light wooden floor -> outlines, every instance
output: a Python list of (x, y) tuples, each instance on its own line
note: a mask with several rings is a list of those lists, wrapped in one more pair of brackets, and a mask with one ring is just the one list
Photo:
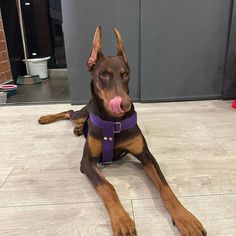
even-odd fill
[[(11, 235), (39, 235), (108, 236), (112, 235), (109, 219), (106, 211), (99, 197), (84, 175), (80, 173), (79, 168), (84, 141), (83, 137), (75, 137), (72, 131), (72, 127), (69, 121), (63, 121), (44, 126), (37, 124), (37, 118), (42, 115), (71, 109), (71, 105), (65, 104), (51, 105), (19, 106), (0, 107), (0, 235), (6, 236)], [(140, 126), (147, 139), (149, 146), (159, 163), (169, 183), (183, 204), (202, 221), (210, 236), (236, 236), (236, 110), (230, 109), (230, 102), (220, 101), (203, 101), (201, 102), (165, 103), (153, 104), (136, 104)], [(177, 230), (173, 227), (169, 217), (165, 210), (157, 192), (145, 175), (140, 164), (128, 156), (125, 162), (121, 161), (103, 169), (104, 173), (116, 189), (124, 206), (130, 214), (134, 218), (139, 236), (169, 236), (178, 235)], [(79, 105), (73, 108), (78, 109)]]

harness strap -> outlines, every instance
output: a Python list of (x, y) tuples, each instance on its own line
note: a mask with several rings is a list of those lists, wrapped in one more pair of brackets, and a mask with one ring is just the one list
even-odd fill
[(137, 114), (136, 112), (131, 116), (121, 121), (117, 122), (107, 121), (102, 119), (96, 115), (90, 112), (89, 117), (90, 121), (96, 126), (102, 129), (103, 133), (103, 147), (101, 160), (101, 164), (108, 164), (112, 163), (113, 159), (114, 145), (114, 134), (128, 129), (134, 127), (137, 123)]

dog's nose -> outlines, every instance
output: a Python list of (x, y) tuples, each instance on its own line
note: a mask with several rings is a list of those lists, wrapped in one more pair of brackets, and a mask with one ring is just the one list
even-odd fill
[(131, 103), (128, 101), (122, 101), (121, 106), (121, 108), (124, 112), (128, 112), (129, 111), (131, 107)]

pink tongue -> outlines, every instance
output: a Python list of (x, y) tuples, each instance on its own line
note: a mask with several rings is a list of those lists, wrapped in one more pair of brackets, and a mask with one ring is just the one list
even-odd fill
[(123, 97), (118, 96), (114, 97), (114, 98), (110, 100), (110, 109), (111, 109), (113, 113), (118, 114), (120, 114), (124, 112), (121, 108), (122, 98)]

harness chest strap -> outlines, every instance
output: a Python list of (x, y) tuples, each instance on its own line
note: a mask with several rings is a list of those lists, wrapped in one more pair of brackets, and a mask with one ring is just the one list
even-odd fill
[(112, 163), (113, 158), (114, 144), (114, 134), (128, 129), (134, 127), (137, 123), (137, 114), (136, 112), (131, 116), (121, 121), (117, 122), (107, 121), (102, 119), (96, 115), (90, 112), (89, 117), (90, 121), (96, 126), (102, 129), (103, 133), (103, 147), (102, 151), (101, 164), (108, 164)]

